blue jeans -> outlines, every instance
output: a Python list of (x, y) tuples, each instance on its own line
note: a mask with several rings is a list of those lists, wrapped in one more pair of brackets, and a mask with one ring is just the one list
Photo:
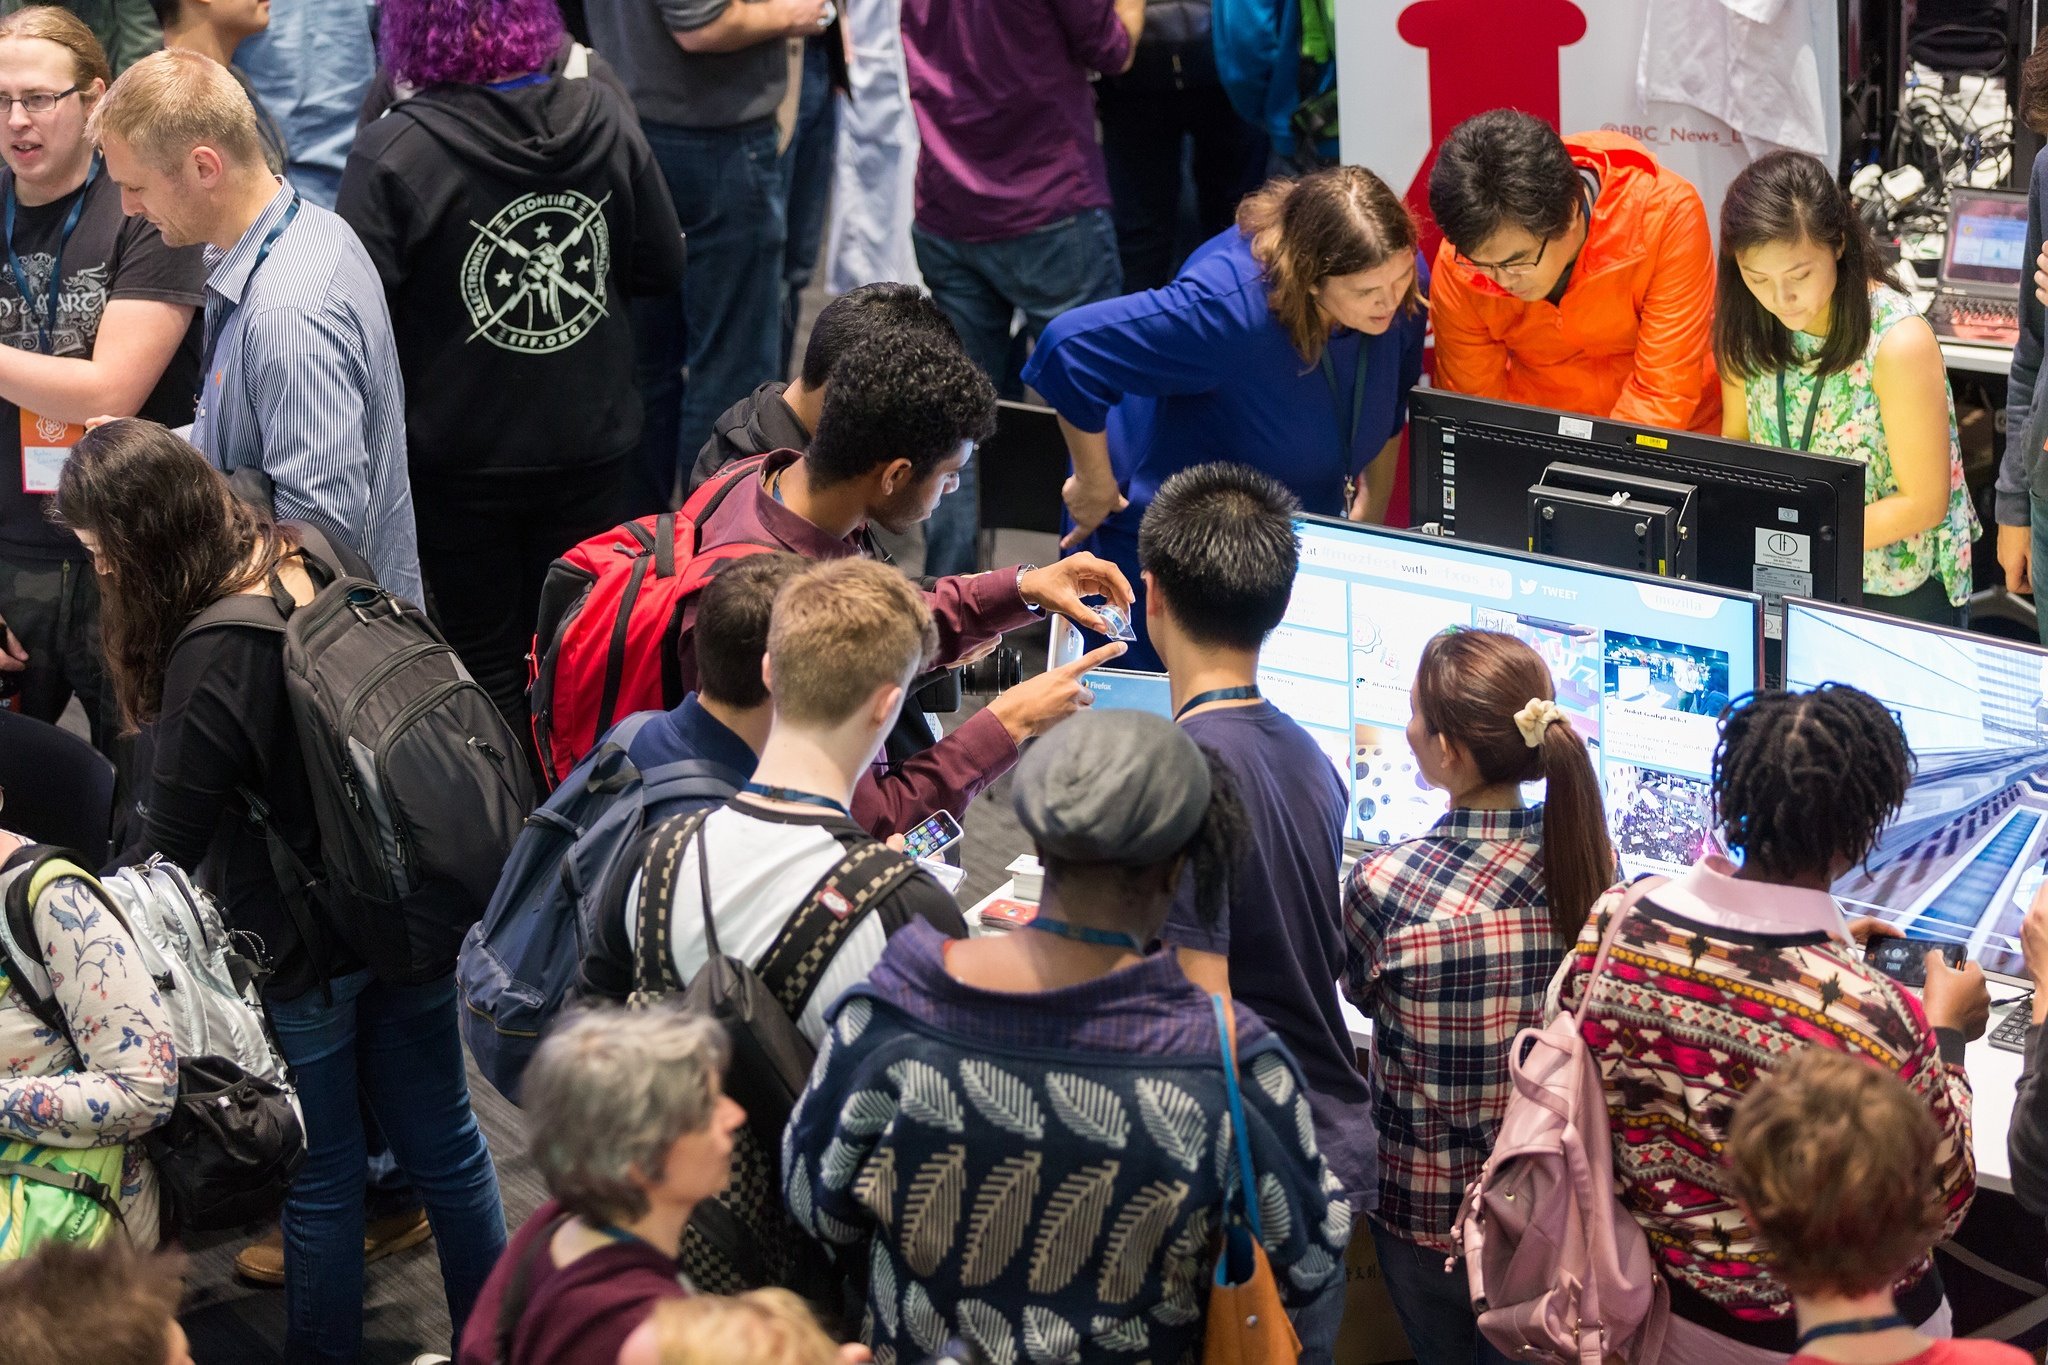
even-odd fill
[[(1343, 1321), (1348, 1295), (1348, 1273), (1341, 1269), (1329, 1284), (1312, 1299), (1290, 1311), (1289, 1316), (1300, 1344), (1299, 1365), (1334, 1365), (1334, 1351)], [(1344, 1248), (1336, 1248), (1335, 1253), (1341, 1268), (1345, 1259)]]
[(366, 1145), (358, 1094), (380, 1125), (393, 1155), (427, 1211), (435, 1236), (454, 1337), (458, 1342), (474, 1300), (507, 1242), (495, 1168), (471, 1108), (458, 1032), (453, 976), (420, 986), (392, 987), (361, 970), (332, 981), (330, 1004), (318, 989), (269, 1006), (280, 1045), (296, 1076), (308, 1137), (308, 1154), (287, 1198), (282, 1219), (285, 1248), (287, 1333), (285, 1356), (293, 1361), (354, 1362), (361, 1351), (364, 1289), (363, 1241)]
[[(956, 329), (967, 355), (999, 385), (1008, 369), (1015, 314), (1024, 313), (1023, 338), (1033, 341), (1052, 318), (1072, 308), (1112, 297), (1121, 292), (1121, 272), (1113, 223), (1108, 209), (1093, 209), (1008, 240), (978, 243), (958, 242), (913, 226), (913, 241), (920, 270), (934, 300)], [(926, 525), (926, 573), (937, 577), (971, 571), (977, 566), (976, 541), (980, 522), (975, 472), (971, 460), (962, 472), (959, 489), (942, 500)]]
[(1508, 1359), (1479, 1332), (1469, 1296), (1469, 1283), (1462, 1264), (1445, 1273), (1445, 1253), (1431, 1251), (1390, 1231), (1373, 1218), (1369, 1220), (1384, 1282), (1417, 1365), (1508, 1365)]
[(832, 179), (838, 122), (838, 105), (830, 83), (830, 69), (824, 37), (807, 38), (795, 133), (781, 160), (785, 182), (787, 240), (782, 270), (783, 302), (779, 377), (793, 374), (794, 344), (803, 293), (811, 282), (822, 245)]
[(630, 516), (673, 507), (678, 486), (721, 413), (761, 384), (779, 377), (787, 192), (772, 118), (726, 129), (689, 129), (648, 122), (643, 128), (673, 201), (686, 238), (686, 275), (678, 296), (635, 301), (636, 375), (646, 412)]

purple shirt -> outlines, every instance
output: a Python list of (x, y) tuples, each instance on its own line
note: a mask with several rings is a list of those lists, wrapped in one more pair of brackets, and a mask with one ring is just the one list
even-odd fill
[(916, 178), (915, 223), (935, 235), (963, 242), (999, 242), (1111, 202), (1104, 161), (1095, 133), (1095, 103), (1087, 73), (1121, 71), (1132, 43), (1109, 0), (903, 0), (901, 18), (909, 81), (921, 142)]

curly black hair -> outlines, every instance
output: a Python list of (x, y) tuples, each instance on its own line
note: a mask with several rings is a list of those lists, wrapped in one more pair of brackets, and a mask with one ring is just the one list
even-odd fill
[(1715, 800), (1725, 839), (1759, 875), (1778, 883), (1831, 875), (1839, 859), (1861, 864), (1902, 804), (1915, 770), (1915, 759), (1895, 718), (1879, 701), (1858, 689), (1829, 683), (1807, 692), (1763, 691), (1735, 701), (1723, 713), (1723, 733), (1712, 763)]
[(959, 348), (931, 336), (897, 329), (874, 332), (846, 352), (832, 368), (819, 424), (805, 456), (812, 483), (821, 488), (859, 478), (877, 466), (898, 458), (909, 459), (915, 477), (921, 480), (965, 442), (984, 442), (995, 429), (996, 395), (990, 380)]

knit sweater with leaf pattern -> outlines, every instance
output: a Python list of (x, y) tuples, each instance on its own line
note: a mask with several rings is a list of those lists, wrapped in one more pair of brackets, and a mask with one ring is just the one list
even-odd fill
[[(1034, 994), (986, 993), (946, 974), (943, 936), (914, 923), (893, 938), (870, 978), (836, 1003), (826, 1044), (784, 1138), (785, 1197), (795, 1222), (833, 1249), (867, 1253), (869, 1289), (863, 1334), (879, 1365), (920, 1360), (957, 1335), (1000, 1365), (1197, 1358), (1221, 1209), (1240, 1184), (1213, 1006), (1167, 951), (1081, 986)], [(1340, 1275), (1352, 1216), (1318, 1150), (1298, 1068), (1281, 1041), (1241, 1007), (1235, 1022), (1262, 1237), (1284, 1296), (1298, 1302)]]

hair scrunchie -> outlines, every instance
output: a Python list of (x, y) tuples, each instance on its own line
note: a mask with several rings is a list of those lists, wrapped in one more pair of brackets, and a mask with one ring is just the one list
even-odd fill
[(1514, 714), (1514, 722), (1525, 744), (1532, 749), (1540, 746), (1549, 725), (1565, 720), (1563, 713), (1554, 700), (1532, 698), (1525, 707)]

